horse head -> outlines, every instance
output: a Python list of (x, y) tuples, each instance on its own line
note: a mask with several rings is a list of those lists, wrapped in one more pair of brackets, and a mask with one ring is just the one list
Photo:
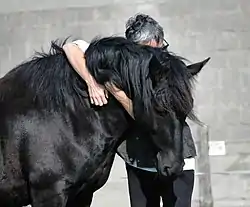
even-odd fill
[(152, 81), (154, 91), (153, 100), (155, 122), (157, 125), (151, 134), (155, 144), (156, 144), (159, 149), (157, 156), (159, 170), (164, 174), (172, 174), (181, 171), (184, 164), (182, 155), (183, 137), (183, 125), (184, 127), (186, 117), (189, 117), (191, 120), (200, 122), (193, 111), (193, 102), (192, 89), (193, 81), (201, 70), (210, 59), (210, 57), (200, 62), (188, 66), (184, 63), (182, 58), (158, 48), (152, 48), (146, 47), (153, 54), (150, 64), (150, 77)]

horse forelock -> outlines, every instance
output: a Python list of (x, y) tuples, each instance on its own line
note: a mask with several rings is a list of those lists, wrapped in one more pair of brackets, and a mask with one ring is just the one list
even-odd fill
[(6, 75), (3, 79), (11, 81), (13, 83), (9, 86), (14, 88), (13, 90), (19, 91), (26, 94), (33, 102), (39, 105), (39, 107), (54, 110), (60, 110), (66, 107), (74, 110), (76, 106), (83, 102), (84, 98), (87, 94), (85, 90), (85, 86), (81, 80), (79, 76), (73, 69), (69, 63), (66, 57), (62, 48), (66, 41), (61, 41), (57, 40), (51, 42), (51, 46), (49, 52), (36, 52), (34, 56), (29, 60), (20, 64), (8, 73)]
[(167, 52), (157, 48), (153, 49), (149, 49), (155, 54), (157, 61), (153, 61), (158, 65), (151, 64), (150, 73), (154, 83), (154, 101), (158, 109), (162, 111), (166, 111), (173, 115), (177, 114), (183, 116), (187, 116), (193, 120), (197, 120), (193, 112), (193, 105), (192, 84), (194, 79), (189, 73), (183, 60), (185, 59), (172, 53)]

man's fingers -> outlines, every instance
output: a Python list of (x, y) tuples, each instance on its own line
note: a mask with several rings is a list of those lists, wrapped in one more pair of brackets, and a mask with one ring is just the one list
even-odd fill
[(107, 104), (108, 102), (106, 98), (107, 97), (102, 97), (102, 102), (103, 104)]
[(91, 96), (90, 99), (91, 104), (94, 104), (94, 100)]
[(108, 103), (107, 99), (108, 97), (108, 92), (106, 90), (98, 91), (92, 91), (94, 90), (89, 88), (90, 101), (92, 105), (93, 104), (97, 106), (103, 106), (103, 105)]
[(105, 90), (104, 89), (105, 97), (108, 98), (108, 92), (109, 91)]
[(97, 106), (102, 106), (103, 104), (101, 98), (102, 97), (94, 97), (94, 104)]
[(99, 106), (103, 106), (104, 102), (103, 104), (102, 97), (98, 97), (98, 100), (97, 98), (99, 105)]
[(103, 105), (108, 103), (107, 99), (104, 97), (92, 97), (92, 99), (90, 99), (94, 102), (92, 103), (91, 101), (91, 103), (96, 105), (99, 106), (103, 106)]
[(99, 103), (99, 102), (98, 98), (94, 97), (93, 100), (94, 98), (94, 104), (97, 106), (101, 105)]
[(95, 103), (94, 100), (93, 94), (91, 88), (88, 88), (89, 97), (90, 99), (90, 103), (93, 104)]

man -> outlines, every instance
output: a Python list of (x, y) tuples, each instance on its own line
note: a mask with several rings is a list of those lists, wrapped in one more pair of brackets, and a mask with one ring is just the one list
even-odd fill
[[(162, 198), (164, 207), (190, 207), (194, 181), (194, 166), (187, 166), (188, 162), (194, 165), (194, 158), (196, 154), (195, 148), (190, 130), (187, 123), (183, 131), (183, 157), (186, 158), (185, 161), (184, 171), (178, 176), (167, 177), (163, 178), (158, 176), (156, 168), (156, 157), (151, 143), (147, 142), (148, 139), (143, 139), (140, 135), (139, 131), (134, 130), (132, 134), (128, 132), (129, 139), (121, 144), (121, 145), (118, 149), (118, 154), (125, 160), (128, 177), (128, 181), (131, 205), (133, 207), (155, 207), (160, 206), (160, 198)], [(98, 85), (86, 68), (83, 54), (89, 45), (81, 39), (72, 43), (69, 43), (64, 46), (64, 50), (69, 60), (73, 67), (86, 82), (88, 86), (91, 103), (100, 106), (107, 103), (107, 95), (105, 87)], [(145, 44), (154, 47), (164, 47), (164, 32), (162, 27), (151, 16), (140, 14), (129, 19), (126, 24), (126, 38), (139, 44)], [(126, 95), (123, 91), (118, 90), (112, 86), (107, 86), (107, 88), (123, 106), (132, 117), (133, 117), (131, 100)]]

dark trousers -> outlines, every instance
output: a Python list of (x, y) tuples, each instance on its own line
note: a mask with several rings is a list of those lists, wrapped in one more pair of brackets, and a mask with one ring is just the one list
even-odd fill
[(194, 171), (192, 170), (183, 171), (181, 174), (176, 177), (159, 177), (157, 173), (147, 171), (136, 168), (129, 165), (126, 165), (130, 198), (131, 207), (160, 207), (160, 198), (162, 198), (163, 203), (163, 207), (191, 207), (191, 203), (194, 181)]

